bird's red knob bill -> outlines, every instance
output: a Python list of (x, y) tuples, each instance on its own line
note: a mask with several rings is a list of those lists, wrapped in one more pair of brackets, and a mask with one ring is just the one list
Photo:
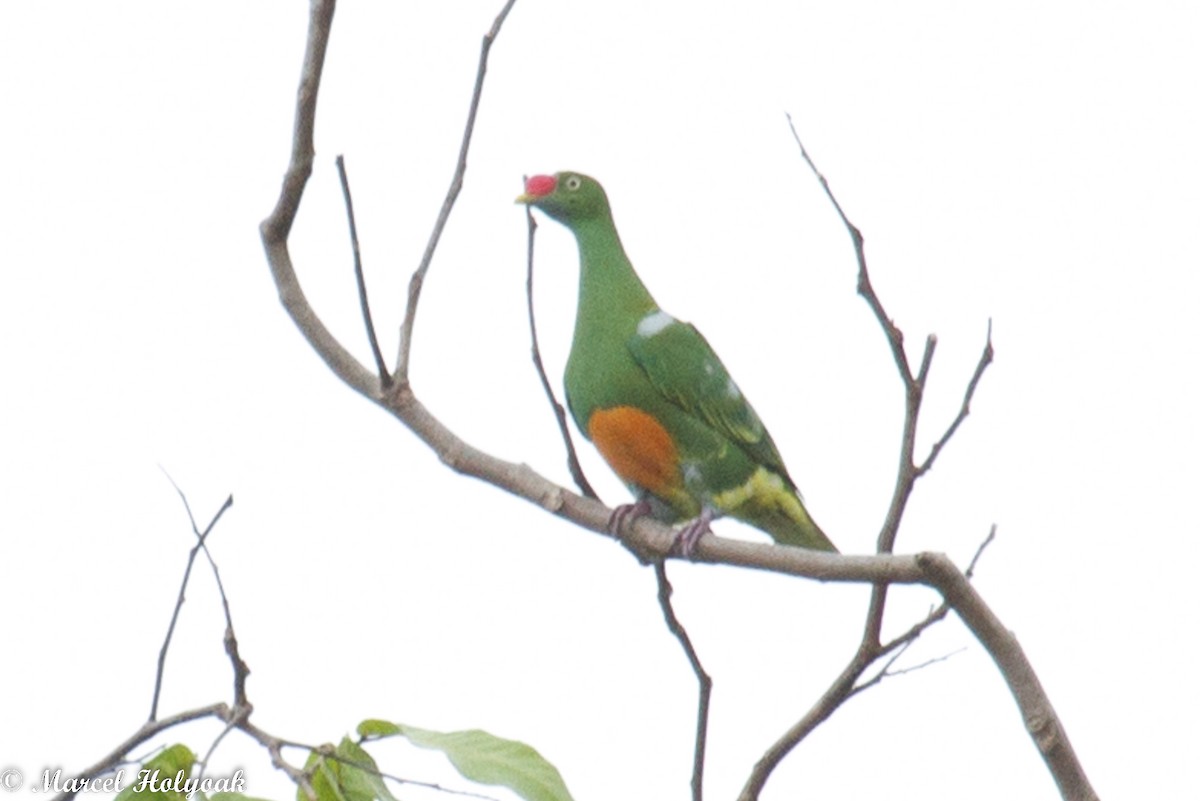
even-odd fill
[(555, 176), (543, 175), (535, 175), (527, 179), (525, 185), (525, 194), (535, 197), (541, 197), (549, 194), (554, 191), (557, 182)]

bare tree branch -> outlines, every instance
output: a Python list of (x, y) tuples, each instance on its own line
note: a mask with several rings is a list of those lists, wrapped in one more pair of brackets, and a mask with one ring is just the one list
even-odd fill
[(308, 773), (288, 762), (282, 754), (284, 748), (296, 748), (311, 753), (320, 752), (320, 748), (288, 740), (269, 734), (251, 723), (248, 719), (244, 719), (235, 727), (265, 748), (270, 756), (272, 765), (286, 774), (305, 794), (312, 801), (316, 801), (317, 793), (311, 782), (311, 778)]
[[(892, 498), (877, 540), (877, 553), (883, 554), (892, 552), (904, 511), (918, 475), (914, 461), (916, 431), (923, 394), (937, 344), (936, 336), (927, 337), (918, 373), (914, 376), (903, 348), (903, 334), (886, 312), (870, 280), (862, 233), (848, 218), (824, 176), (808, 153), (791, 118), (788, 114), (788, 124), (801, 156), (818, 181), (851, 237), (858, 267), (858, 290), (873, 312), (888, 342), (905, 389), (905, 408), (898, 470)], [(864, 687), (874, 685), (882, 674), (865, 684), (858, 684), (861, 674), (887, 651), (880, 642), (888, 585), (885, 581), (873, 585), (860, 643), (849, 663), (804, 717), (785, 732), (767, 751), (751, 771), (740, 797), (744, 801), (756, 799), (766, 781), (782, 759), (837, 708)], [(934, 613), (888, 645), (903, 649), (926, 628), (944, 617), (943, 611)]]
[(673, 589), (667, 577), (665, 562), (660, 558), (654, 564), (660, 607), (668, 628), (680, 643), (698, 682), (697, 718), (693, 760), (693, 768), (691, 784), (693, 801), (703, 801), (703, 784), (710, 702), (713, 683), (711, 678), (704, 668), (688, 633), (675, 614), (671, 600)]
[(984, 372), (993, 360), (994, 352), (991, 338), (992, 324), (989, 318), (987, 329), (986, 343), (976, 367), (974, 373), (968, 383), (959, 412), (955, 418), (939, 439), (933, 444), (927, 457), (916, 470), (916, 477), (920, 477), (930, 469), (942, 449), (958, 429), (969, 413), (970, 403), (974, 396), (977, 387)]
[(179, 615), (186, 598), (186, 589), (197, 553), (205, 547), (205, 540), (226, 510), (232, 506), (233, 500), (230, 494), (203, 532), (199, 531), (185, 495), (168, 474), (167, 477), (181, 498), (198, 541), (190, 552), (171, 619), (159, 653), (151, 708), (148, 720), (152, 722), (157, 718), (158, 708), (165, 669), (165, 663)]
[[(942, 554), (891, 555), (895, 535), (917, 471), (912, 459), (917, 412), (936, 341), (929, 339), (917, 376), (913, 376), (903, 345), (903, 336), (884, 311), (866, 273), (861, 233), (848, 221), (820, 173), (813, 168), (854, 240), (859, 266), (859, 289), (882, 327), (906, 387), (906, 417), (901, 452), (901, 474), (877, 544), (876, 556), (842, 556), (706, 536), (692, 554), (696, 561), (736, 565), (829, 581), (869, 582), (876, 585), (860, 651), (825, 695), (844, 696), (878, 652), (886, 584), (919, 583), (935, 588), (964, 621), (995, 660), (1067, 800), (1095, 798), (1058, 720), (1023, 653), (954, 564)], [(468, 444), (447, 428), (419, 401), (407, 378), (415, 313), (423, 280), (462, 182), (489, 49), (513, 3), (507, 2), (483, 42), (473, 98), (456, 171), (421, 264), (411, 279), (393, 387), (389, 392), (334, 338), (312, 310), (299, 286), (286, 242), (311, 169), (317, 93), (333, 12), (333, 0), (314, 0), (298, 100), (292, 154), (276, 207), (261, 227), (266, 254), (284, 306), (312, 347), (351, 388), (386, 408), (423, 440), (452, 470), (484, 480), (596, 533), (605, 533), (613, 510), (547, 480), (527, 466), (503, 461)], [(626, 528), (637, 548), (666, 558), (674, 541), (674, 531), (662, 524), (643, 518)], [(837, 704), (818, 702), (797, 728), (810, 729), (830, 714)]]
[(959, 617), (986, 648), (998, 667), (1017, 703), (1027, 730), (1047, 764), (1063, 798), (1072, 801), (1093, 801), (1098, 798), (1077, 758), (1063, 725), (1015, 636), (1004, 626), (961, 572), (947, 559), (930, 554), (918, 555), (918, 561)]
[(800, 139), (791, 116), (787, 114), (788, 123), (802, 157), (813, 173), (833, 206), (851, 237), (858, 262), (858, 292), (867, 302), (888, 339), (894, 360), (901, 375), (907, 381), (912, 381), (912, 374), (903, 343), (903, 334), (886, 313), (873, 288), (866, 266), (863, 234), (848, 218), (840, 204), (832, 192), (827, 180), (810, 157)]
[(450, 185), (419, 265), (410, 280), (407, 305), (400, 335), (400, 344), (395, 373), (398, 382), (407, 383), (413, 331), (419, 298), (425, 277), (433, 258), (442, 233), (462, 187), (467, 165), (467, 158), (474, 131), (475, 122), (482, 94), (490, 49), (516, 0), (507, 0), (482, 41), (475, 83), (455, 171)]
[[(993, 658), (1017, 700), (1028, 729), (1054, 777), (1065, 800), (1090, 801), (1096, 797), (1058, 719), (1017, 641), (1001, 625), (969, 582), (969, 575), (960, 571), (943, 554), (919, 554), (916, 560), (945, 601), (942, 607), (885, 647), (879, 643), (888, 582), (874, 583), (861, 642), (852, 659), (808, 713), (773, 744), (754, 767), (739, 797), (740, 801), (756, 800), (769, 775), (788, 752), (857, 690), (854, 685), (866, 668), (893, 647), (904, 647), (930, 625), (945, 615), (945, 607), (954, 608)], [(975, 371), (967, 386), (961, 410), (919, 469), (914, 462), (916, 427), (923, 395), (937, 340), (929, 336), (916, 378), (912, 374), (903, 347), (903, 334), (888, 317), (870, 282), (861, 232), (848, 219), (828, 183), (806, 151), (789, 114), (789, 125), (802, 157), (819, 182), (852, 238), (859, 270), (859, 291), (872, 309), (888, 341), (905, 387), (905, 412), (900, 459), (894, 494), (876, 545), (880, 556), (892, 551), (903, 512), (917, 479), (926, 471), (965, 418), (978, 383), (993, 356), (990, 334)], [(994, 536), (994, 526), (967, 569), (972, 572), (982, 551)], [(887, 667), (870, 685), (886, 674)]]
[[(96, 778), (110, 772), (125, 760), (130, 751), (162, 732), (185, 723), (209, 717), (224, 719), (229, 713), (229, 707), (223, 702), (181, 712), (159, 719), (151, 719), (142, 724), (137, 730), (118, 745), (107, 755), (91, 766), (78, 773), (75, 778), (82, 780)], [(75, 791), (67, 790), (54, 797), (52, 801), (69, 801), (77, 795)]]
[(353, 201), (343, 155), (337, 155), (336, 164), (339, 175), (347, 216), (353, 256), (355, 277), (363, 319), (373, 356), (375, 360), (381, 385), (385, 391), (392, 385), (392, 379), (382, 355), (371, 313), (363, 271), (360, 247), (353, 205)]
[(260, 227), (260, 233), (281, 302), (311, 347), (343, 381), (366, 397), (379, 398), (379, 381), (340, 344), (312, 309), (297, 280), (287, 244), (287, 239), (299, 208), (305, 186), (311, 174), (314, 155), (314, 135), (316, 108), (321, 77), (336, 3), (332, 0), (313, 0), (310, 7), (310, 21), (298, 92), (290, 159), (276, 206)]

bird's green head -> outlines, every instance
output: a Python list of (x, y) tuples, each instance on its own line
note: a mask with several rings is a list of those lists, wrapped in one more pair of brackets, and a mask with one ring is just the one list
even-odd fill
[(586, 221), (610, 217), (609, 203), (602, 186), (594, 179), (580, 173), (560, 172), (553, 175), (535, 175), (525, 181), (525, 192), (515, 200), (541, 210), (553, 219), (570, 227)]

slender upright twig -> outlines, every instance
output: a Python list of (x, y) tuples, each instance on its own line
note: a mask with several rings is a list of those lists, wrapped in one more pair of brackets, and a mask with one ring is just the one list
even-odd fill
[(558, 400), (546, 373), (541, 355), (537, 331), (534, 304), (534, 244), (537, 224), (528, 205), (526, 209), (527, 227), (527, 258), (526, 291), (528, 319), (531, 339), (531, 357), (544, 392), (552, 408), (567, 455), (568, 469), (576, 485), (585, 497), (599, 500), (598, 496), (586, 478), (578, 458), (570, 431), (564, 407)]
[(168, 474), (168, 478), (179, 494), (184, 504), (198, 540), (190, 551), (168, 628), (159, 652), (151, 708), (148, 721), (152, 722), (156, 720), (164, 675), (166, 659), (181, 610), (186, 598), (186, 590), (195, 559), (199, 551), (204, 547), (206, 539), (226, 510), (232, 506), (233, 501), (232, 496), (228, 497), (203, 532), (198, 531), (186, 497)]
[(671, 600), (673, 589), (667, 577), (664, 559), (654, 561), (660, 607), (668, 628), (680, 643), (698, 682), (697, 718), (693, 754), (693, 767), (691, 784), (693, 801), (702, 801), (710, 702), (713, 682), (703, 665), (687, 631), (677, 618)]
[(482, 41), (476, 77), (459, 151), (458, 159), (451, 183), (443, 202), (419, 265), (410, 279), (407, 304), (400, 334), (400, 342), (395, 373), (397, 380), (403, 384), (408, 382), (408, 369), (415, 318), (422, 286), (444, 229), (461, 190), (467, 166), (467, 158), (473, 137), (476, 118), (482, 95), (490, 50), (516, 0), (507, 0)]
[(385, 392), (392, 386), (392, 378), (382, 355), (371, 313), (364, 275), (352, 197), (343, 155), (337, 155), (336, 164), (339, 175), (347, 216), (352, 249), (355, 276), (361, 311), (369, 342), (376, 364), (381, 385)]

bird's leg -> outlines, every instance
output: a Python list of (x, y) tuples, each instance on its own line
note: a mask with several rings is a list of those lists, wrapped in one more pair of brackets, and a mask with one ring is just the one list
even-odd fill
[(643, 495), (634, 503), (621, 505), (615, 508), (609, 519), (607, 527), (610, 534), (615, 538), (620, 539), (620, 531), (624, 525), (650, 513), (652, 509), (648, 499)]
[(702, 510), (699, 516), (690, 521), (680, 528), (674, 541), (678, 544), (681, 555), (685, 558), (692, 560), (692, 551), (701, 537), (706, 533), (711, 533), (710, 524), (715, 516), (713, 510), (706, 506)]

